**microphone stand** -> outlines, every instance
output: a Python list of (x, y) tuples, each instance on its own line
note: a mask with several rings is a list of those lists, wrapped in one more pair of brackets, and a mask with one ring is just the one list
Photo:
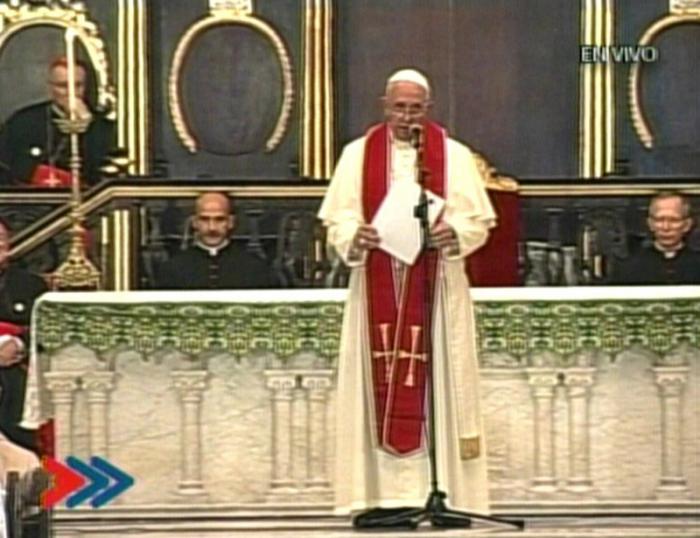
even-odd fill
[[(472, 526), (472, 518), (516, 527), (522, 531), (525, 526), (524, 520), (506, 519), (447, 508), (447, 493), (439, 488), (437, 465), (435, 399), (433, 377), (433, 367), (434, 353), (429, 353), (432, 349), (432, 308), (433, 298), (430, 291), (435, 275), (426, 270), (423, 281), (423, 352), (427, 358), (426, 380), (428, 393), (427, 405), (428, 409), (427, 431), (428, 453), (430, 476), (430, 491), (423, 508), (406, 507), (391, 509), (371, 509), (360, 514), (353, 519), (353, 526), (360, 528), (386, 528), (417, 529), (421, 523), (428, 522), (434, 527), (443, 528), (468, 528)], [(411, 126), (411, 144), (417, 150), (416, 166), (418, 182), (421, 188), (418, 202), (414, 209), (414, 216), (420, 221), (421, 235), (421, 252), (425, 255), (431, 247), (430, 236), (429, 201), (427, 195), (427, 177), (430, 172), (424, 168), (424, 131), (421, 125)]]

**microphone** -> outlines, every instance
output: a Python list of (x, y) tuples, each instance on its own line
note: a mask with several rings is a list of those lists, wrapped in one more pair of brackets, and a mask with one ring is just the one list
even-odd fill
[(414, 148), (418, 148), (422, 145), (423, 139), (423, 124), (413, 124), (409, 127), (411, 144)]

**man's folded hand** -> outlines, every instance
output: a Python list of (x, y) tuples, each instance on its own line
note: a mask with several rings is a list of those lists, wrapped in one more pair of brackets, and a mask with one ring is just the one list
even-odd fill
[(430, 239), (432, 246), (439, 249), (446, 248), (450, 251), (458, 250), (459, 246), (456, 233), (449, 225), (441, 221), (434, 225), (430, 233)]
[(21, 362), (23, 355), (22, 348), (15, 338), (8, 338), (0, 344), (0, 367), (8, 367)]
[(54, 120), (58, 129), (65, 134), (69, 134), (74, 131), (79, 134), (84, 133), (88, 128), (93, 118), (89, 109), (81, 99), (76, 99), (74, 109), (74, 118), (72, 122), (69, 118), (58, 118)]

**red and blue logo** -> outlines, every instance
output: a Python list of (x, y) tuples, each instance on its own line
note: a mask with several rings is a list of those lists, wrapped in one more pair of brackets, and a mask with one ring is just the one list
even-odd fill
[(66, 465), (52, 458), (46, 457), (42, 459), (42, 466), (52, 478), (52, 486), (42, 494), (42, 507), (51, 508), (66, 498), (66, 506), (70, 509), (88, 501), (93, 508), (99, 508), (110, 502), (120, 495), (134, 484), (133, 478), (103, 458), (96, 456), (91, 457), (89, 464), (73, 456), (69, 456), (66, 460)]

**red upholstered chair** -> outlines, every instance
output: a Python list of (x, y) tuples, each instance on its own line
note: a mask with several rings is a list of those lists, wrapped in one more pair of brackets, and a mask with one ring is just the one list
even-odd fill
[(520, 210), (518, 188), (518, 183), (511, 177), (500, 175), (483, 156), (475, 152), (477, 163), (498, 219), (497, 226), (491, 230), (490, 236), (486, 244), (466, 259), (466, 270), (472, 285), (477, 286), (517, 286), (521, 285), (518, 267), (518, 243), (520, 232)]

